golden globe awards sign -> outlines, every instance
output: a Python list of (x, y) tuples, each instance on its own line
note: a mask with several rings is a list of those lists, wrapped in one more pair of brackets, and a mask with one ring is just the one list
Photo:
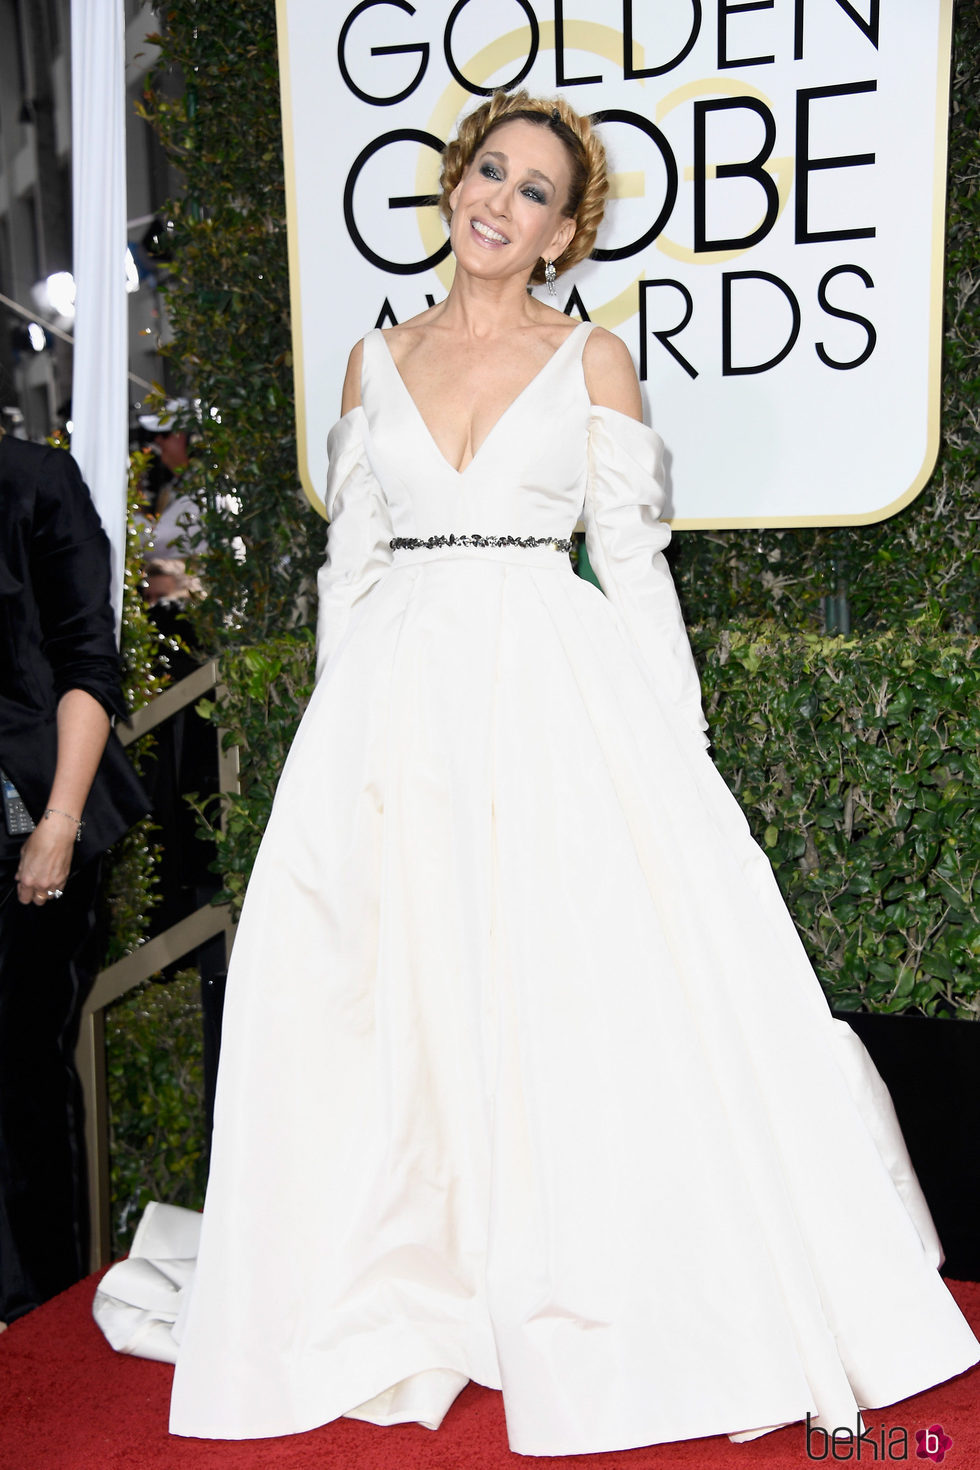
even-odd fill
[(559, 280), (559, 307), (618, 332), (631, 350), (644, 387), (648, 418), (668, 443), (673, 523), (678, 528), (860, 523), (891, 515), (920, 491), (938, 450), (945, 152), (952, 0), (435, 0), (361, 0), (355, 4), (278, 0), (301, 474), (310, 500), (322, 510), (327, 430), (337, 416), (348, 350), (369, 328), (405, 320), (444, 296), (453, 278), (445, 228), (436, 206), (441, 148), (461, 115), (497, 88), (521, 85), (542, 96), (559, 92), (599, 120), (613, 170), (612, 197), (594, 258)]

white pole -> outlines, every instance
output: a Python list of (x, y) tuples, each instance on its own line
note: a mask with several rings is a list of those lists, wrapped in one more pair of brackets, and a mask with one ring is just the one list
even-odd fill
[(114, 604), (118, 626), (121, 612), (123, 563), (126, 531), (126, 487), (128, 464), (128, 413), (127, 390), (128, 342), (125, 278), (126, 225), (124, 0), (71, 0), (71, 32), (73, 203), (73, 272), (76, 290), (72, 403), (72, 451), (89, 486), (112, 547)]

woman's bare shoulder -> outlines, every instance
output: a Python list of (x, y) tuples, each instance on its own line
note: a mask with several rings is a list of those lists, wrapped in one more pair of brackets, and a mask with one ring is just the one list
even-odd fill
[(342, 395), (341, 414), (344, 415), (361, 404), (361, 382), (363, 358), (363, 337), (353, 347), (349, 356), (343, 387)]
[[(349, 355), (343, 388), (341, 411), (343, 415), (362, 403), (361, 388), (365, 338), (361, 338), (353, 347)], [(397, 362), (408, 343), (417, 337), (417, 329), (430, 313), (426, 312), (404, 324), (382, 329), (392, 355)]]
[(589, 335), (583, 354), (583, 367), (587, 388), (593, 405), (612, 408), (630, 417), (642, 420), (642, 402), (637, 374), (629, 350), (619, 337), (603, 328), (596, 326)]

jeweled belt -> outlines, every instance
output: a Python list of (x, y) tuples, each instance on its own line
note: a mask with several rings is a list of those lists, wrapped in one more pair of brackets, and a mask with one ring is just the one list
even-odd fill
[(412, 550), (459, 546), (466, 547), (513, 547), (530, 548), (547, 547), (566, 554), (571, 551), (572, 543), (570, 539), (563, 538), (502, 536), (486, 536), (475, 534), (434, 535), (427, 538), (395, 537), (390, 540), (389, 545), (392, 551), (405, 549)]

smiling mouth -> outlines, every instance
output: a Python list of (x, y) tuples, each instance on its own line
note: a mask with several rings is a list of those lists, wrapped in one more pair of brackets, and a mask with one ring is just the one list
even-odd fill
[(470, 227), (481, 237), (492, 243), (505, 244), (509, 244), (509, 239), (483, 222), (478, 220), (473, 220)]

